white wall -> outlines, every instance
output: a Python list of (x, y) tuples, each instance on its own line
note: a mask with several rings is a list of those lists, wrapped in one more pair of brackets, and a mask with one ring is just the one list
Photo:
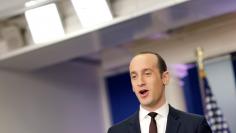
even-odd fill
[(3, 133), (81, 133), (104, 133), (106, 129), (105, 128), (103, 114), (104, 110), (101, 101), (99, 77), (99, 66), (90, 65), (74, 63), (65, 63), (53, 67), (40, 70), (36, 72), (28, 73), (24, 73), (2, 70), (0, 70), (0, 132)]
[(169, 69), (170, 73), (170, 79), (169, 83), (166, 87), (166, 97), (168, 102), (174, 107), (178, 109), (183, 111), (187, 111), (185, 102), (184, 91), (182, 87), (181, 86), (179, 78), (177, 77), (173, 71), (174, 70)]
[[(136, 53), (142, 51), (154, 51), (158, 53), (163, 56), (168, 64), (175, 64), (191, 62), (196, 60), (195, 51), (198, 46), (204, 48), (205, 53), (205, 57), (212, 57), (231, 52), (236, 51), (236, 36), (235, 38), (236, 32), (236, 17), (235, 13), (227, 16), (216, 19), (211, 20), (183, 27), (177, 30), (173, 34), (167, 35), (162, 35), (164, 36), (161, 40), (161, 37), (154, 39), (146, 38), (134, 41), (135, 42), (130, 42), (121, 47), (117, 51), (121, 51), (122, 49), (127, 53), (117, 54), (113, 49), (112, 53), (108, 52), (104, 54), (104, 66), (107, 70), (112, 69), (118, 66), (123, 66), (128, 64), (130, 59), (131, 53)], [(116, 66), (112, 65), (116, 63)]]

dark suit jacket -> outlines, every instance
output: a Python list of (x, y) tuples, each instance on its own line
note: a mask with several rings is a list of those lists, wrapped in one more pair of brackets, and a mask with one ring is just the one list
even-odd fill
[[(212, 132), (204, 117), (198, 115), (187, 113), (177, 110), (170, 106), (167, 120), (166, 133), (212, 133)], [(122, 122), (109, 128), (108, 133), (141, 133), (140, 129), (139, 118), (139, 112), (138, 110), (135, 114)]]

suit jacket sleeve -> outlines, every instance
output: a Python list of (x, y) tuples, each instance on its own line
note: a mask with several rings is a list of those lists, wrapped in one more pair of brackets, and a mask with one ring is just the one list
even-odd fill
[(197, 133), (212, 133), (211, 129), (208, 124), (205, 118), (201, 121), (201, 122), (198, 127), (198, 129)]
[(111, 130), (111, 128), (109, 128), (107, 132), (108, 133), (112, 133)]

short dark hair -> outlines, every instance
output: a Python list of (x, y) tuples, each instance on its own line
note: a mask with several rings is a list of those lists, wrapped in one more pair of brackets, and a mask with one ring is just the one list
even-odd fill
[(139, 53), (136, 55), (145, 54), (152, 54), (156, 56), (158, 61), (157, 62), (157, 67), (159, 68), (160, 74), (161, 74), (166, 71), (167, 71), (167, 67), (166, 63), (162, 57), (158, 54), (154, 52), (148, 51), (144, 51)]

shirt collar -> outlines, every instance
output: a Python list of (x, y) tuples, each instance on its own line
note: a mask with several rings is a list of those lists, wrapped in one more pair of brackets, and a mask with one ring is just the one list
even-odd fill
[[(154, 111), (155, 112), (159, 114), (157, 115), (160, 115), (162, 117), (167, 117), (169, 112), (169, 106), (167, 102), (164, 102), (166, 103), (161, 106), (161, 107)], [(140, 110), (139, 114), (140, 120), (144, 119), (148, 117), (148, 113), (149, 113), (151, 112), (145, 109), (140, 105)]]

